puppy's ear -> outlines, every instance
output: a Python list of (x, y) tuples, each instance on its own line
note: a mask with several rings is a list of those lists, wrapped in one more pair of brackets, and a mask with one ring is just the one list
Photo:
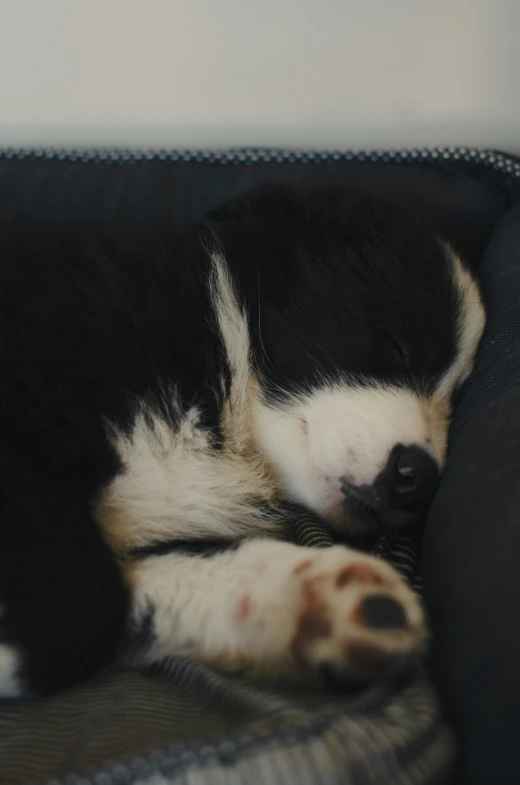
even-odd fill
[(301, 198), (297, 192), (288, 186), (277, 184), (263, 184), (255, 187), (246, 192), (227, 201), (207, 213), (205, 219), (208, 224), (225, 224), (230, 223), (235, 224), (244, 220), (256, 219), (261, 220), (270, 219), (274, 217), (282, 217), (282, 213), (301, 203)]

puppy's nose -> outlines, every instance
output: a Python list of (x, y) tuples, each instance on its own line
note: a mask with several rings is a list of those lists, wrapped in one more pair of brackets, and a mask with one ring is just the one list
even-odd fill
[(344, 494), (345, 500), (351, 512), (361, 519), (369, 518), (371, 525), (377, 520), (382, 526), (397, 527), (410, 524), (418, 519), (425, 511), (440, 480), (440, 471), (437, 462), (427, 451), (418, 446), (407, 446), (399, 444), (394, 446), (384, 467), (371, 485), (355, 485), (345, 478), (339, 478), (338, 484)]
[(382, 489), (386, 491), (389, 507), (398, 510), (408, 510), (412, 511), (427, 504), (431, 498), (436, 488), (440, 478), (439, 470), (436, 462), (426, 451), (419, 447), (397, 445), (392, 451), (387, 466), (380, 477), (378, 483)]

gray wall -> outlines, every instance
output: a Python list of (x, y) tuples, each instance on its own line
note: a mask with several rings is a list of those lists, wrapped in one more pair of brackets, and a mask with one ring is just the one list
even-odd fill
[(142, 144), (179, 146), (259, 144), (377, 147), (437, 144), (492, 145), (520, 152), (520, 0), (224, 0), (0, 0), (0, 144)]

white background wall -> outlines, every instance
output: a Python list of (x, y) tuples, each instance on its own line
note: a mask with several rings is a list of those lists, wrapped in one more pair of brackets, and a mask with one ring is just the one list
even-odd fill
[(520, 0), (0, 0), (0, 144), (117, 145), (135, 144), (181, 146), (264, 145), (371, 147), (441, 144), (490, 145), (520, 152)]

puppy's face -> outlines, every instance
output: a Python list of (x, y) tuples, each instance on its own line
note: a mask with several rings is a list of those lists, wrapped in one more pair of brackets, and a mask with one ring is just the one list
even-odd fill
[(253, 439), (274, 476), (282, 496), (306, 505), (334, 526), (358, 533), (380, 526), (407, 524), (422, 514), (435, 489), (445, 461), (448, 429), (455, 395), (471, 371), (485, 321), (480, 293), (470, 272), (445, 243), (402, 213), (369, 197), (343, 194), (300, 197), (285, 189), (260, 191), (215, 216), (226, 262), (248, 332), (248, 367), (256, 389), (251, 405)]

